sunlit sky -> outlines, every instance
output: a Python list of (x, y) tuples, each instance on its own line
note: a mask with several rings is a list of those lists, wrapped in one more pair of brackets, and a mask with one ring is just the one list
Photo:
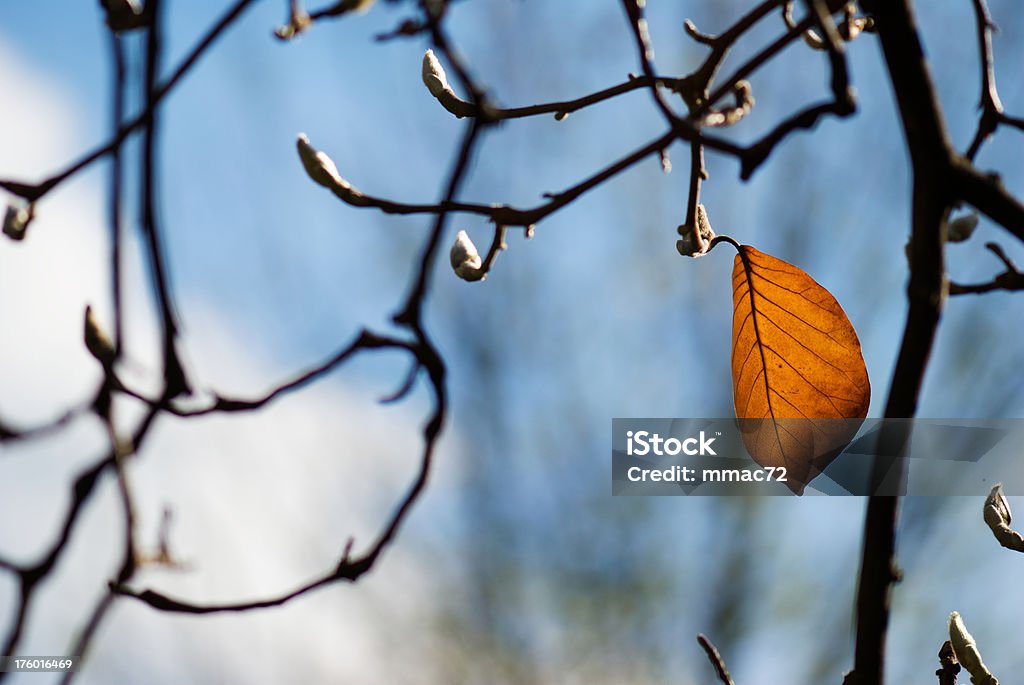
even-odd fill
[[(612, 499), (607, 481), (610, 419), (615, 416), (722, 416), (732, 412), (728, 366), (731, 256), (721, 249), (700, 260), (681, 259), (673, 247), (686, 199), (686, 150), (676, 146), (669, 176), (654, 157), (541, 223), (530, 242), (515, 232), (486, 282), (458, 282), (440, 259), (428, 302), (427, 322), (450, 366), (452, 410), (429, 491), (378, 568), (355, 587), (332, 587), (278, 610), (241, 616), (174, 618), (125, 601), (112, 612), (79, 682), (251, 682), (472, 682), (483, 674), (502, 682), (504, 670), (464, 664), (475, 568), (502, 572), (523, 591), (515, 618), (533, 632), (522, 641), (543, 681), (709, 682), (711, 675), (691, 636), (713, 624), (714, 601), (705, 596), (730, 545), (749, 553), (746, 577), (755, 595), (725, 653), (738, 682), (813, 682), (818, 673), (797, 647), (822, 633), (839, 640), (840, 658), (821, 675), (836, 683), (851, 658), (848, 642), (863, 503), (854, 499), (764, 500), (752, 521), (728, 500), (667, 498), (635, 504)], [(428, 217), (392, 217), (343, 205), (304, 175), (293, 145), (299, 131), (331, 155), (345, 177), (366, 193), (411, 202), (436, 200), (463, 126), (434, 103), (419, 79), (424, 40), (372, 41), (407, 15), (402, 4), (379, 3), (369, 14), (321, 24), (287, 45), (271, 38), (287, 2), (257, 3), (173, 93), (162, 110), (161, 220), (181, 315), (186, 362), (204, 387), (242, 395), (255, 393), (343, 347), (363, 325), (387, 331), (429, 226)], [(413, 472), (425, 392), (394, 408), (374, 404), (402, 380), (404, 359), (370, 358), (255, 416), (162, 422), (134, 470), (145, 540), (153, 543), (164, 503), (176, 510), (174, 536), (189, 572), (145, 571), (138, 582), (202, 601), (228, 601), (274, 594), (332, 568), (348, 535), (368, 543)], [(849, 46), (860, 113), (789, 139), (750, 183), (740, 183), (736, 162), (710, 153), (704, 199), (715, 229), (799, 265), (837, 296), (860, 335), (874, 391), (870, 416), (880, 416), (903, 322), (909, 187), (905, 155), (877, 43), (870, 35)], [(25, 243), (0, 242), (0, 418), (32, 425), (84, 397), (100, 373), (80, 344), (81, 312), (90, 301), (106, 324), (112, 320), (105, 270), (105, 166), (100, 163), (44, 199)], [(60, 12), (31, 3), (5, 3), (0, 18), (0, 176), (34, 180), (54, 171), (109, 136), (109, 47), (96, 3), (59, 3)], [(1015, 561), (982, 535), (979, 501), (963, 497), (940, 509), (908, 501), (904, 526), (907, 581), (896, 591), (891, 673), (896, 682), (931, 677), (949, 610), (961, 610), (996, 674), (1020, 672), (1024, 662), (1012, 639), (1022, 596), (992, 595), (1014, 577)], [(500, 104), (512, 106), (576, 97), (619, 82), (638, 65), (619, 3), (483, 0), (453, 7), (453, 40)], [(533, 206), (544, 192), (566, 188), (661, 133), (661, 120), (642, 91), (555, 122), (550, 116), (506, 123), (484, 138), (463, 194), (469, 200)], [(950, 301), (921, 397), (920, 414), (931, 417), (1024, 416), (1023, 350), (1012, 347), (1024, 310), (1020, 296), (995, 294)], [(0, 451), (0, 552), (33, 559), (61, 517), (69, 480), (99, 452), (104, 434), (87, 419), (60, 438)], [(117, 498), (107, 482), (29, 623), (24, 653), (63, 652), (116, 564)], [(618, 651), (578, 645), (552, 597), (571, 605), (555, 570), (585, 556), (590, 578), (631, 596), (636, 577), (672, 582), (658, 613), (627, 619), (665, 662), (636, 664)], [(973, 132), (978, 83), (970, 3), (930, 2), (922, 24), (953, 139), (962, 149)], [(825, 59), (800, 46), (754, 77), (755, 113), (728, 135), (746, 143), (804, 104), (827, 98)], [(738, 17), (744, 3), (651, 3), (649, 15), (659, 71), (686, 74), (704, 54), (680, 30), (685, 16), (712, 32)], [(155, 331), (144, 268), (132, 241), (128, 367), (152, 380)], [(1019, 8), (994, 0), (1001, 98), (1009, 111), (1024, 112), (1024, 87), (1014, 71), (1024, 39)], [(167, 2), (167, 73), (228, 3)], [(986, 280), (1001, 267), (981, 245), (995, 239), (1022, 263), (1024, 251), (984, 220), (974, 240), (949, 248), (950, 273), (965, 282)], [(1024, 190), (1024, 137), (1008, 131), (984, 148), (979, 164), (1000, 170), (1009, 189)], [(770, 21), (725, 65), (725, 74), (778, 33), (782, 22)], [(480, 246), (490, 241), (485, 222), (460, 215), (448, 228), (468, 230)], [(634, 644), (601, 623), (596, 644)], [(472, 507), (481, 507), (508, 527), (492, 534)], [(0, 619), (15, 589), (0, 576)], [(748, 528), (724, 540), (714, 531), (738, 521)], [(141, 65), (142, 42), (128, 42), (132, 65)], [(502, 564), (473, 566), (486, 553)]]

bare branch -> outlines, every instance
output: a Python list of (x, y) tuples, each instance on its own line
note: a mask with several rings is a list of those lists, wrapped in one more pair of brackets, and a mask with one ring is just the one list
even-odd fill
[[(564, 207), (580, 196), (649, 156), (657, 154), (676, 139), (676, 132), (670, 131), (575, 185), (560, 192), (546, 195), (549, 201), (531, 208), (521, 209), (502, 204), (492, 205), (458, 202), (446, 199), (437, 204), (410, 204), (394, 202), (356, 191), (346, 193), (334, 192), (338, 197), (352, 206), (375, 208), (389, 214), (439, 214), (448, 212), (467, 213), (486, 217), (496, 224), (508, 227), (528, 227), (535, 224)], [(722, 141), (720, 147), (727, 147), (736, 154), (743, 154), (742, 149)], [(719, 148), (718, 141), (712, 141), (706, 136), (700, 135), (698, 140)]]
[(30, 201), (35, 201), (67, 179), (118, 148), (131, 133), (147, 123), (162, 101), (191, 69), (199, 59), (213, 44), (241, 15), (255, 0), (237, 0), (235, 4), (212, 26), (166, 81), (156, 87), (144, 110), (136, 117), (122, 126), (113, 138), (71, 164), (64, 170), (37, 184), (32, 184), (11, 180), (0, 180), (0, 187)]
[[(281, 605), (321, 587), (340, 581), (354, 582), (371, 569), (385, 548), (391, 543), (412, 507), (426, 486), (438, 437), (446, 415), (445, 367), (439, 355), (429, 344), (419, 343), (411, 344), (364, 332), (360, 339), (381, 342), (379, 346), (407, 349), (427, 372), (433, 392), (434, 408), (423, 430), (423, 448), (416, 477), (376, 540), (366, 553), (355, 559), (350, 559), (351, 541), (346, 546), (337, 565), (332, 571), (294, 589), (269, 598), (251, 601), (216, 604), (199, 604), (173, 598), (154, 590), (135, 590), (122, 583), (110, 583), (111, 593), (136, 599), (158, 610), (175, 613), (202, 614), (224, 612), (242, 612)], [(354, 349), (371, 349), (375, 346), (369, 343)]]
[[(946, 173), (953, 155), (910, 6), (909, 0), (871, 1), (864, 4), (874, 15), (890, 79), (899, 106), (914, 178), (911, 235), (912, 267), (908, 289), (909, 310), (885, 408), (885, 418), (911, 418), (916, 412), (918, 397), (940, 318), (944, 289), (943, 226), (949, 211)], [(899, 496), (903, 489), (903, 465), (901, 459), (876, 457), (871, 476), (872, 491), (878, 492), (885, 483), (887, 496), (871, 496), (867, 503), (856, 609), (856, 635), (854, 667), (847, 680), (853, 685), (879, 685), (883, 684), (891, 589), (900, 576), (895, 559), (895, 541)], [(909, 439), (909, 429), (893, 424), (882, 438), (899, 447), (896, 454), (901, 456)]]
[(157, 136), (157, 115), (155, 102), (158, 96), (157, 75), (161, 50), (161, 13), (159, 0), (148, 0), (147, 9), (151, 17), (147, 33), (145, 81), (147, 108), (151, 113), (144, 125), (141, 177), (142, 181), (142, 226), (153, 274), (162, 327), (164, 395), (171, 398), (190, 393), (190, 387), (178, 355), (176, 343), (178, 326), (173, 304), (157, 220)]
[(1009, 258), (998, 244), (989, 242), (984, 246), (995, 254), (1007, 269), (988, 283), (966, 285), (954, 283), (950, 283), (949, 290), (949, 295), (980, 294), (997, 290), (1004, 290), (1011, 291), (1024, 290), (1024, 275)]
[(719, 679), (723, 685), (735, 685), (730, 675), (725, 663), (716, 647), (702, 634), (698, 634), (697, 639), (700, 645), (704, 650), (709, 660), (714, 668)]
[(690, 109), (691, 113), (708, 101), (708, 92), (712, 81), (729, 51), (739, 38), (756, 24), (760, 20), (781, 4), (783, 0), (765, 0), (756, 6), (718, 37), (700, 33), (692, 22), (688, 20), (684, 25), (686, 32), (697, 42), (710, 46), (711, 50), (703, 63), (691, 74), (683, 78), (676, 89), (684, 99)]
[(981, 74), (981, 92), (979, 103), (981, 114), (976, 132), (965, 155), (968, 160), (973, 161), (983, 144), (996, 130), (1001, 123), (1024, 130), (1024, 120), (1006, 115), (999, 97), (996, 85), (992, 44), (992, 32), (995, 26), (984, 0), (971, 0), (975, 12)]
[(951, 175), (949, 182), (951, 190), (957, 194), (959, 198), (973, 206), (1020, 240), (1024, 242), (1024, 204), (1006, 190), (998, 176), (984, 174), (964, 158), (954, 158), (952, 162)]
[(952, 648), (951, 642), (947, 639), (943, 644), (938, 653), (940, 664), (940, 668), (934, 672), (938, 679), (939, 685), (956, 685), (957, 676), (961, 670), (960, 665)]

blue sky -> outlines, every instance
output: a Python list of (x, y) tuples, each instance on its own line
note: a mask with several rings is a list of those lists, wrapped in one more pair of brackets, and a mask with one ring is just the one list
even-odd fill
[[(816, 674), (777, 656), (790, 638), (812, 640), (826, 618), (842, 659), (824, 671), (831, 679), (849, 663), (848, 632), (862, 505), (857, 500), (733, 502), (672, 499), (630, 504), (610, 498), (606, 480), (609, 425), (612, 416), (717, 416), (731, 413), (728, 362), (731, 258), (723, 248), (696, 262), (677, 256), (674, 245), (686, 194), (686, 149), (676, 147), (670, 176), (650, 159), (542, 223), (530, 242), (516, 233), (485, 283), (455, 280), (442, 259), (433, 281), (426, 318), (450, 364), (453, 407), (434, 484), (378, 570), (356, 588), (335, 588), (266, 615), (185, 622), (127, 604), (115, 613), (81, 682), (100, 682), (158, 658), (166, 680), (277, 682), (285, 651), (309, 657), (309, 677), (409, 681), (550, 680), (633, 674), (637, 683), (709, 677), (691, 635), (710, 626), (732, 627), (723, 649), (739, 680), (766, 673), (812, 683)], [(161, 217), (184, 328), (186, 359), (205, 388), (251, 394), (338, 349), (362, 326), (384, 328), (403, 295), (429, 221), (348, 208), (305, 177), (294, 150), (295, 135), (305, 131), (356, 187), (371, 194), (410, 202), (436, 199), (462, 126), (433, 101), (419, 80), (423, 40), (374, 43), (371, 35), (397, 25), (405, 10), (383, 2), (366, 15), (322, 24), (288, 45), (271, 38), (286, 3), (257, 3), (168, 100), (163, 112)], [(165, 501), (178, 510), (180, 545), (196, 567), (190, 574), (149, 573), (144, 581), (194, 598), (231, 599), (268, 593), (329, 568), (345, 536), (368, 539), (408, 477), (425, 396), (386, 411), (371, 402), (405, 373), (403, 360), (371, 359), (254, 418), (162, 424), (136, 474), (151, 540)], [(837, 296), (861, 336), (874, 392), (871, 415), (880, 415), (902, 327), (909, 184), (900, 134), (877, 44), (870, 35), (849, 46), (860, 113), (791, 138), (749, 183), (739, 182), (737, 163), (709, 153), (705, 202), (715, 229), (799, 265)], [(20, 337), (4, 337), (0, 416), (39, 421), (83, 394), (98, 373), (79, 345), (81, 309), (90, 300), (109, 322), (103, 269), (103, 165), (98, 165), (47, 199), (25, 245), (0, 244), (0, 284), (23, 295), (0, 305)], [(16, 2), (0, 9), (0, 75), (24, 87), (0, 99), (0, 176), (34, 178), (107, 137), (108, 66), (104, 29), (94, 3), (63, 3), (59, 16)], [(618, 3), (490, 1), (457, 4), (450, 24), (456, 44), (501, 104), (519, 105), (578, 96), (619, 82), (638, 65)], [(1012, 570), (980, 528), (980, 502), (964, 499), (939, 508), (908, 502), (905, 547), (908, 581), (896, 592), (893, 675), (930, 675), (947, 613), (958, 608), (1004, 674), (1021, 670), (1008, 636), (993, 630), (1020, 604), (991, 595)], [(545, 192), (567, 187), (662, 132), (657, 114), (642, 91), (568, 117), (508, 122), (487, 135), (475, 158), (465, 198), (533, 206)], [(950, 301), (923, 391), (920, 413), (932, 417), (1022, 416), (1021, 351), (1009, 343), (1024, 313), (1019, 296), (995, 294)], [(931, 2), (921, 22), (953, 138), (963, 148), (973, 130), (978, 83), (970, 4)], [(109, 574), (113, 557), (95, 554), (115, 520), (112, 488), (84, 526), (81, 545), (52, 588), (27, 644), (58, 652)], [(35, 510), (39, 536), (52, 528), (66, 481), (103, 437), (86, 424), (62, 441), (21, 450), (3, 465), (6, 501)], [(827, 96), (824, 56), (796, 47), (754, 77), (755, 113), (729, 135), (748, 142), (793, 110)], [(649, 3), (658, 70), (685, 74), (703, 55), (680, 31), (685, 16), (712, 32), (738, 16), (742, 3)], [(993, 1), (1001, 94), (1008, 111), (1024, 112), (1024, 90), (1012, 71), (1023, 41), (1018, 9)], [(132, 258), (130, 361), (142, 378), (153, 373), (153, 322), (142, 267)], [(981, 244), (997, 239), (1021, 262), (1021, 250), (985, 221), (973, 241), (949, 249), (950, 271), (959, 281), (984, 281), (1000, 268)], [(179, 60), (226, 2), (168, 4), (168, 68)], [(735, 547), (754, 598), (731, 624), (709, 592)], [(1009, 189), (1024, 188), (1022, 136), (1005, 131), (982, 152), (980, 165), (1000, 169)], [(0, 540), (24, 555), (36, 549), (22, 527), (0, 524)], [(770, 20), (723, 70), (728, 72), (781, 29)], [(489, 227), (474, 217), (456, 217), (449, 230), (466, 229), (485, 246)], [(621, 602), (635, 601), (618, 627), (593, 597)], [(534, 671), (502, 670), (512, 654)], [(571, 620), (592, 626), (576, 637)], [(230, 670), (216, 660), (235, 651)]]

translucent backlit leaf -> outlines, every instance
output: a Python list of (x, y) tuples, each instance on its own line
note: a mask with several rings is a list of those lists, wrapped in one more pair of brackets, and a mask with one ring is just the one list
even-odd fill
[(732, 364), (734, 405), (748, 453), (762, 466), (786, 467), (790, 488), (797, 494), (834, 459), (851, 440), (867, 412), (870, 398), (870, 383), (856, 332), (838, 302), (830, 293), (799, 268), (742, 244), (735, 259), (732, 279), (734, 311), (732, 345)]

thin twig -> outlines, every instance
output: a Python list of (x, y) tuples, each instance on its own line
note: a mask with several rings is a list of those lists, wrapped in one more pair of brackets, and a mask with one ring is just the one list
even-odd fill
[[(28, 565), (18, 565), (8, 562), (6, 568), (16, 573), (19, 586), (18, 603), (11, 626), (0, 650), (7, 654), (16, 654), (39, 585), (50, 575), (69, 543), (75, 524), (79, 521), (81, 513), (95, 492), (101, 476), (115, 465), (116, 456), (113, 449), (84, 471), (74, 481), (71, 488), (71, 501), (55, 540), (45, 554), (36, 563)], [(159, 412), (151, 407), (144, 415), (131, 436), (131, 443), (138, 448), (143, 444)], [(9, 672), (0, 672), (0, 683), (8, 676)]]
[[(396, 202), (360, 193), (356, 204), (341, 197), (352, 206), (363, 208), (375, 208), (385, 213), (402, 215), (417, 214), (467, 213), (486, 217), (496, 224), (508, 227), (526, 227), (535, 224), (571, 203), (575, 199), (646, 158), (658, 153), (676, 139), (676, 132), (669, 131), (573, 186), (557, 193), (546, 194), (548, 201), (531, 208), (517, 208), (502, 204), (495, 205), (459, 202), (445, 199), (435, 204), (412, 204)], [(742, 149), (726, 144), (738, 154), (742, 154)], [(700, 137), (702, 141), (707, 142), (706, 137)]]
[[(122, 168), (121, 149), (118, 145), (112, 150), (111, 157), (109, 207), (108, 205), (111, 248), (109, 271), (111, 275), (111, 295), (113, 304), (114, 322), (113, 340), (115, 361), (121, 356), (123, 344), (122, 259), (122, 224), (121, 220), (123, 195), (122, 188)], [(124, 116), (126, 75), (124, 48), (118, 32), (111, 30), (109, 34), (113, 67), (112, 104), (113, 131), (116, 136), (121, 127)]]
[(701, 34), (693, 23), (688, 20), (685, 24), (686, 31), (694, 40), (711, 47), (709, 54), (696, 70), (684, 78), (676, 89), (687, 103), (691, 113), (707, 101), (710, 85), (729, 51), (740, 37), (774, 9), (781, 4), (782, 0), (765, 0), (751, 10), (723, 33), (717, 36)]
[(67, 179), (118, 148), (131, 133), (146, 123), (163, 100), (192, 68), (199, 59), (255, 0), (238, 0), (235, 4), (212, 26), (166, 81), (156, 88), (152, 97), (147, 101), (147, 105), (139, 115), (122, 126), (113, 138), (72, 163), (65, 169), (37, 184), (32, 184), (11, 180), (0, 180), (0, 187), (29, 201), (35, 201)]
[(683, 121), (675, 114), (659, 90), (653, 63), (654, 52), (650, 40), (647, 24), (643, 10), (643, 0), (622, 0), (622, 4), (627, 16), (636, 45), (643, 74), (650, 84), (648, 89), (657, 107), (662, 113), (666, 121), (673, 130), (679, 130)]
[[(622, 83), (575, 99), (527, 106), (504, 108), (492, 106), (487, 110), (488, 117), (494, 120), (508, 120), (548, 114), (553, 114), (561, 121), (569, 114), (618, 96), (641, 89), (660, 85), (674, 90), (682, 80), (658, 75), (653, 78), (643, 75), (631, 77)], [(477, 116), (480, 111), (467, 101), (463, 101), (467, 106), (468, 116)]]
[(970, 162), (974, 160), (982, 145), (996, 130), (1001, 123), (1024, 130), (1024, 119), (1012, 117), (1005, 114), (996, 86), (992, 40), (992, 32), (995, 26), (984, 0), (971, 0), (975, 13), (981, 75), (981, 92), (979, 102), (981, 113), (975, 134), (965, 156)]
[(941, 647), (938, 653), (938, 657), (940, 662), (940, 668), (935, 671), (939, 685), (956, 685), (957, 676), (961, 670), (961, 667), (954, 652), (950, 641), (946, 640)]
[(433, 393), (434, 408), (423, 431), (424, 444), (416, 477), (376, 540), (367, 552), (359, 558), (351, 559), (349, 545), (334, 570), (294, 589), (262, 600), (213, 604), (200, 604), (173, 598), (152, 589), (135, 590), (122, 583), (112, 582), (109, 589), (114, 594), (134, 598), (158, 610), (175, 613), (202, 614), (224, 612), (238, 612), (278, 606), (321, 587), (339, 581), (354, 582), (371, 569), (385, 548), (390, 544), (411, 508), (424, 489), (430, 472), (435, 445), (445, 419), (447, 403), (445, 385), (445, 368), (442, 360), (432, 346), (420, 343), (413, 344), (367, 332), (359, 337), (367, 342), (356, 348), (352, 352), (382, 348), (395, 348), (408, 350), (415, 357), (417, 364), (426, 370)]
[(150, 17), (147, 33), (145, 71), (146, 109), (152, 111), (144, 126), (141, 176), (142, 180), (141, 191), (142, 227), (153, 275), (162, 328), (164, 395), (170, 399), (191, 391), (178, 355), (176, 341), (178, 326), (174, 309), (157, 221), (157, 175), (159, 165), (157, 155), (158, 118), (155, 105), (158, 94), (157, 77), (160, 57), (162, 50), (161, 42), (162, 20), (159, 0), (148, 0), (147, 7)]
[(53, 435), (69, 425), (78, 418), (91, 412), (91, 400), (79, 404), (65, 411), (54, 419), (43, 424), (27, 428), (20, 428), (0, 423), (0, 443), (21, 441), (25, 442)]
[(1021, 272), (998, 244), (987, 241), (985, 247), (993, 253), (1005, 265), (1005, 270), (988, 283), (974, 284), (959, 284), (951, 281), (949, 288), (949, 295), (980, 294), (998, 290), (1015, 291), (1024, 290), (1024, 272)]
[(699, 634), (696, 639), (705, 652), (709, 660), (714, 668), (719, 679), (723, 685), (735, 685), (731, 677), (723, 659), (715, 646), (703, 634)]

